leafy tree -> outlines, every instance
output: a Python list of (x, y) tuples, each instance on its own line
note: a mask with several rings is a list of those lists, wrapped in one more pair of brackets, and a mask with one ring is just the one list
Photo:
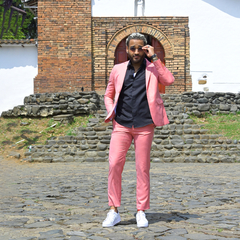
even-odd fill
[(37, 30), (36, 23), (34, 19), (34, 14), (28, 9), (24, 9), (21, 0), (13, 0), (12, 6), (16, 7), (25, 11), (26, 12), (26, 16), (22, 26), (22, 21), (23, 15), (16, 11), (13, 11), (11, 17), (11, 7), (6, 13), (4, 18), (4, 5), (3, 7), (4, 0), (0, 0), (0, 34), (1, 36), (2, 28), (2, 24), (3, 26), (3, 34), (2, 39), (20, 39), (33, 38), (37, 38)]

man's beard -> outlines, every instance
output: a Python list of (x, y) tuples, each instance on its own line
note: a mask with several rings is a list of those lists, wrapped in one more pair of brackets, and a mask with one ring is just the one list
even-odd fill
[(145, 57), (145, 55), (139, 56), (141, 55), (136, 55), (130, 56), (132, 55), (128, 54), (128, 57), (133, 64), (136, 63), (141, 63)]

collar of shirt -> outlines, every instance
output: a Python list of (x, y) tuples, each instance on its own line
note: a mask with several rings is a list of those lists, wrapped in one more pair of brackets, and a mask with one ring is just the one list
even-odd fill
[[(140, 67), (141, 70), (141, 68), (145, 69), (146, 67), (146, 60), (145, 57)], [(130, 60), (127, 66), (127, 69), (129, 69), (133, 68), (133, 66), (131, 62)]]

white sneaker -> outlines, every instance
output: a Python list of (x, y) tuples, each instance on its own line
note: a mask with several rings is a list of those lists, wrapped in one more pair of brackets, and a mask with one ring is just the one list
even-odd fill
[(148, 227), (148, 219), (147, 221), (146, 216), (144, 212), (142, 211), (138, 211), (136, 215), (137, 227), (141, 228), (142, 227)]
[(108, 213), (106, 219), (103, 221), (102, 226), (103, 227), (111, 227), (115, 225), (121, 221), (120, 214), (115, 212), (112, 208)]

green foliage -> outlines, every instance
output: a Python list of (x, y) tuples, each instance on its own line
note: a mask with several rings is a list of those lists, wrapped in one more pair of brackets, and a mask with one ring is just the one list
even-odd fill
[(66, 135), (72, 136), (76, 136), (76, 133), (74, 133), (73, 129), (69, 129), (66, 133)]
[[(4, 13), (3, 0), (0, 0), (0, 35), (1, 33), (3, 20), (4, 22), (4, 32), (2, 38), (3, 39), (18, 39), (35, 38), (37, 37), (36, 32), (36, 26), (34, 18), (34, 14), (28, 9), (23, 9), (23, 3), (21, 3), (21, 0), (13, 0), (13, 6), (14, 6), (21, 9), (26, 11), (27, 15), (24, 22), (22, 28), (21, 26), (22, 20), (22, 16), (24, 16), (16, 11), (14, 11), (10, 22), (10, 27), (8, 31), (7, 31), (9, 23), (10, 14), (11, 12), (11, 8), (6, 12), (5, 17), (5, 22), (3, 17)], [(18, 15), (18, 20), (17, 18)]]
[(208, 129), (211, 134), (220, 134), (229, 139), (238, 140), (240, 140), (240, 114), (239, 112), (236, 114), (231, 114), (233, 113), (227, 114), (222, 114), (220, 113), (216, 115), (206, 114), (202, 117), (200, 118), (193, 116), (191, 116), (195, 123), (200, 124), (202, 124), (204, 129)]
[(54, 124), (54, 120), (55, 119), (51, 118), (48, 123), (48, 127), (52, 126)]
[[(12, 151), (13, 148), (17, 149), (23, 155), (30, 145), (45, 144), (47, 140), (53, 139), (56, 137), (68, 135), (71, 136), (76, 136), (76, 129), (80, 127), (86, 127), (89, 120), (94, 117), (91, 115), (86, 115), (84, 116), (76, 116), (71, 124), (67, 123), (63, 123), (55, 121), (51, 118), (26, 118), (22, 117), (14, 118), (0, 118), (0, 155), (8, 155), (9, 151)], [(22, 122), (29, 122), (30, 124), (26, 126), (21, 125)]]

